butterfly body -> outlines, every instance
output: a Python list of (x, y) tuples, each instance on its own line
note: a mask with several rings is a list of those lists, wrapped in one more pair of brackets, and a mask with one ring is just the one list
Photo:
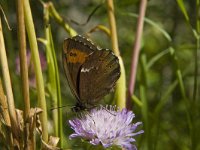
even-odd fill
[(73, 109), (75, 111), (87, 110), (93, 108), (96, 104), (103, 97), (112, 91), (117, 81), (120, 76), (120, 68), (118, 58), (114, 55), (112, 51), (107, 49), (101, 49), (96, 46), (89, 40), (81, 36), (74, 36), (76, 37), (69, 38), (64, 41), (63, 50), (63, 64), (70, 88), (73, 94), (77, 98), (77, 103)]

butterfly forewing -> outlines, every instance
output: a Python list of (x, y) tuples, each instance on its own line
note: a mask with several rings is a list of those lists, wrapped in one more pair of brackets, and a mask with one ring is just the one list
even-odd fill
[(79, 36), (75, 36), (77, 37), (75, 38), (69, 38), (64, 41), (63, 50), (63, 64), (66, 76), (67, 76), (68, 81), (70, 88), (72, 92), (78, 100), (80, 100), (78, 92), (78, 86), (80, 69), (81, 65), (85, 62), (85, 60), (93, 51), (90, 47), (90, 46), (83, 44), (83, 42), (76, 38), (79, 38)]

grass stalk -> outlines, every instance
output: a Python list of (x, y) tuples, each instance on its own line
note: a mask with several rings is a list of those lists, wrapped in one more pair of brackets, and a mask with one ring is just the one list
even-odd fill
[[(17, 0), (17, 12), (18, 30), (18, 38), (19, 44), (18, 42), (19, 47), (20, 57), (20, 67), (22, 87), (22, 91), (24, 104), (24, 124), (26, 129), (24, 131), (24, 148), (27, 149), (34, 149), (34, 137), (29, 137), (29, 122), (28, 122), (30, 110), (30, 106), (29, 91), (28, 69), (27, 65), (26, 48), (26, 36), (25, 32), (24, 15), (24, 11), (22, 3), (22, 0)], [(27, 137), (31, 139), (33, 140), (31, 141), (26, 141), (27, 139)], [(32, 135), (34, 135), (33, 133)]]
[[(52, 98), (52, 102), (53, 108), (57, 108), (62, 106), (61, 94), (60, 87), (60, 83), (58, 67), (55, 51), (54, 46), (51, 30), (51, 28), (49, 22), (49, 11), (48, 7), (45, 7), (48, 5), (44, 5), (44, 12), (45, 30), (45, 39), (46, 53), (48, 66), (48, 70), (49, 82), (48, 87), (50, 94)], [(55, 131), (55, 135), (60, 138), (60, 142), (59, 142), (61, 149), (63, 146), (63, 135), (62, 116), (62, 109), (54, 109), (52, 112), (53, 116)]]
[[(194, 133), (193, 131), (193, 127), (191, 115), (190, 111), (191, 105), (191, 104), (186, 95), (185, 89), (182, 76), (183, 76), (178, 64), (177, 56), (176, 56), (173, 48), (171, 48), (170, 51), (170, 53), (172, 57), (173, 61), (176, 66), (176, 75), (180, 90), (181, 94), (182, 97), (185, 105), (185, 110), (187, 121), (190, 134), (190, 135), (192, 138)], [(191, 138), (191, 142), (192, 144), (192, 140)]]
[(47, 117), (46, 102), (45, 98), (44, 83), (42, 73), (41, 65), (40, 63), (40, 59), (39, 55), (37, 42), (36, 37), (35, 30), (33, 22), (31, 9), (30, 6), (29, 0), (23, 0), (24, 7), (25, 21), (26, 28), (30, 45), (31, 52), (33, 59), (34, 68), (36, 77), (36, 84), (38, 95), (38, 100), (39, 106), (43, 111), (40, 116), (40, 117), (42, 128), (43, 134), (42, 132), (42, 137), (45, 142), (48, 142), (48, 130), (47, 126), (48, 121)]
[[(4, 121), (7, 126), (11, 126), (10, 115), (9, 117), (8, 106), (6, 96), (5, 96), (1, 80), (0, 78), (0, 104), (2, 111), (2, 113), (1, 114)], [(9, 148), (12, 150), (14, 149), (13, 144), (13, 137), (11, 132), (7, 132), (5, 136), (6, 136), (6, 142), (7, 140), (9, 144)], [(0, 123), (1, 125), (1, 121)]]
[(64, 20), (56, 10), (52, 2), (51, 2), (47, 3), (47, 4), (49, 8), (49, 10), (50, 16), (51, 16), (55, 19), (57, 23), (63, 27), (71, 37), (77, 35), (76, 31), (73, 29), (67, 24), (66, 24)]
[(143, 105), (141, 101), (137, 96), (133, 95), (132, 94), (132, 99), (137, 106), (142, 107), (142, 105)]
[(195, 36), (196, 40), (196, 47), (194, 55), (195, 64), (194, 77), (194, 86), (193, 97), (193, 101), (196, 101), (197, 97), (198, 87), (198, 57), (199, 59), (198, 54), (199, 49), (200, 51), (200, 21), (199, 17), (200, 9), (200, 0), (196, 0), (196, 26), (197, 36)]
[[(49, 11), (48, 7), (45, 7), (48, 5), (44, 5), (44, 19), (45, 25), (44, 23), (45, 38), (44, 42), (41, 42), (45, 45), (46, 51), (47, 64), (48, 72), (48, 90), (51, 96), (52, 100), (52, 105), (53, 109), (55, 106), (55, 108), (59, 107), (57, 105), (58, 103), (57, 98), (56, 83), (55, 70), (52, 53), (50, 39), (50, 33), (49, 16)], [(55, 136), (58, 136), (58, 110), (56, 109), (52, 111), (53, 116), (52, 114), (54, 125), (54, 132)]]
[(147, 149), (152, 149), (151, 145), (150, 134), (149, 120), (148, 113), (149, 115), (148, 108), (148, 103), (146, 94), (147, 82), (147, 69), (146, 56), (144, 54), (141, 56), (141, 60), (142, 76), (140, 79), (141, 84), (140, 85), (139, 87), (140, 91), (140, 95), (142, 103), (142, 105), (141, 109), (144, 123), (145, 137), (145, 146), (148, 146), (144, 148)]
[(191, 108), (195, 108), (191, 111), (192, 115), (191, 114), (192, 122), (192, 129), (191, 146), (192, 144), (191, 149), (198, 149), (198, 143), (199, 135), (197, 131), (198, 129), (195, 116), (197, 116), (199, 115), (198, 110), (199, 110), (198, 105), (199, 102), (198, 101), (199, 97), (198, 92), (199, 89), (198, 84), (199, 80), (198, 79), (199, 66), (198, 62), (199, 58), (200, 44), (200, 21), (199, 17), (200, 9), (200, 0), (196, 0), (196, 35), (194, 35), (194, 36), (196, 40), (196, 48), (194, 50), (194, 79), (193, 94), (193, 98), (192, 96), (193, 101), (191, 107)]
[[(46, 46), (48, 59), (49, 59), (48, 63), (49, 67), (50, 78), (50, 93), (52, 96), (53, 104), (53, 108), (61, 107), (62, 105), (61, 96), (60, 85), (60, 81), (59, 77), (57, 61), (54, 46), (51, 31), (50, 25), (47, 25), (45, 31), (47, 42)], [(54, 123), (56, 130), (56, 137), (57, 135), (60, 139), (60, 146), (62, 149), (63, 143), (63, 138), (62, 140), (63, 134), (62, 117), (62, 109), (54, 109), (53, 112), (54, 119)]]
[(19, 129), (17, 120), (16, 116), (14, 100), (12, 89), (10, 75), (9, 71), (7, 58), (5, 46), (4, 42), (3, 31), (1, 21), (1, 17), (0, 20), (0, 60), (3, 76), (4, 83), (6, 92), (8, 107), (9, 113), (11, 124), (11, 128), (13, 135), (13, 137), (19, 139), (19, 135), (18, 130)]
[(117, 83), (116, 87), (116, 91), (115, 98), (117, 106), (119, 106), (121, 108), (125, 108), (126, 106), (126, 81), (125, 70), (122, 58), (121, 59), (118, 43), (118, 39), (117, 34), (115, 17), (114, 12), (114, 7), (113, 0), (107, 0), (107, 6), (109, 21), (111, 34), (112, 48), (115, 54), (118, 56), (121, 70), (121, 75)]
[(117, 30), (114, 12), (114, 7), (113, 0), (108, 0), (107, 3), (108, 14), (110, 27), (111, 35), (112, 47), (114, 52), (118, 57), (120, 54), (118, 43)]
[(141, 41), (143, 30), (144, 20), (147, 4), (147, 0), (141, 0), (140, 5), (139, 15), (137, 24), (136, 37), (135, 41), (133, 45), (134, 45), (132, 52), (131, 70), (131, 72), (129, 82), (128, 93), (127, 106), (130, 110), (132, 107), (131, 96), (133, 95), (135, 87), (136, 77), (137, 67), (139, 58), (139, 54), (141, 45)]

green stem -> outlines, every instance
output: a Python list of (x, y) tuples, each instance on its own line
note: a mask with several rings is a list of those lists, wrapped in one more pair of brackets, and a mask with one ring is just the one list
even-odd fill
[(74, 36), (77, 35), (76, 31), (73, 29), (67, 24), (66, 24), (64, 20), (59, 14), (56, 10), (52, 2), (48, 2), (47, 4), (49, 8), (49, 12), (52, 17), (56, 20), (56, 22), (62, 26), (63, 26), (64, 29), (68, 32), (70, 36)]
[(140, 95), (142, 103), (143, 104), (141, 109), (143, 118), (144, 120), (145, 135), (145, 140), (146, 144), (145, 145), (147, 146), (146, 149), (152, 149), (152, 147), (150, 135), (149, 119), (148, 114), (149, 114), (148, 109), (148, 103), (146, 95), (147, 81), (147, 68), (146, 57), (144, 54), (141, 56), (141, 60), (142, 76), (140, 79), (141, 84), (140, 84), (139, 88), (140, 86)]
[[(51, 29), (49, 25), (48, 26), (46, 29), (46, 36), (47, 42), (46, 46), (49, 59), (50, 62), (49, 62), (51, 66), (49, 67), (52, 67), (50, 72), (48, 73), (51, 73), (51, 77), (55, 78), (51, 81), (52, 85), (50, 88), (51, 89), (50, 91), (52, 96), (53, 102), (53, 107), (61, 107), (62, 105), (61, 95), (60, 86), (60, 81), (59, 77), (57, 61), (54, 47), (53, 42), (51, 31)], [(62, 149), (63, 143), (63, 138), (62, 140), (63, 134), (62, 117), (62, 109), (55, 109), (54, 108), (53, 113), (55, 119), (53, 120), (57, 122), (54, 123), (56, 130), (56, 134), (60, 139), (60, 146)]]
[(194, 78), (194, 85), (193, 98), (194, 102), (197, 98), (198, 84), (198, 52), (200, 49), (200, 21), (199, 17), (200, 9), (200, 1), (198, 0), (196, 0), (196, 26), (197, 36), (195, 36), (196, 38), (196, 48), (194, 56), (195, 63)]
[[(57, 96), (55, 76), (55, 67), (53, 63), (54, 62), (52, 54), (51, 39), (50, 34), (51, 34), (50, 30), (49, 19), (49, 11), (48, 7), (44, 7), (44, 19), (45, 25), (44, 23), (45, 37), (46, 41), (42, 43), (45, 44), (46, 49), (46, 53), (48, 73), (48, 89), (51, 96), (52, 102), (52, 106), (56, 108), (58, 103), (57, 100)], [(58, 136), (58, 110), (56, 109), (55, 108), (52, 112), (53, 119), (54, 129), (55, 136)], [(45, 4), (44, 6), (46, 6)]]
[(43, 134), (42, 132), (42, 137), (45, 142), (48, 142), (48, 133), (47, 126), (48, 121), (47, 117), (46, 102), (45, 98), (44, 83), (42, 73), (41, 65), (40, 63), (40, 59), (39, 55), (37, 42), (36, 37), (35, 30), (33, 22), (31, 9), (30, 7), (29, 0), (24, 0), (24, 4), (25, 22), (26, 28), (30, 45), (31, 52), (33, 59), (34, 68), (36, 77), (36, 85), (38, 93), (38, 100), (39, 106), (43, 111), (40, 116), (40, 117), (42, 128)]
[[(48, 66), (49, 84), (49, 91), (52, 97), (52, 100), (53, 108), (61, 107), (62, 105), (61, 95), (60, 86), (60, 82), (58, 68), (56, 56), (52, 37), (51, 28), (49, 24), (49, 7), (44, 7), (44, 14), (45, 28), (45, 32), (46, 44), (45, 42), (47, 56), (48, 62)], [(55, 129), (55, 133), (60, 139), (60, 146), (62, 149), (63, 143), (63, 135), (62, 116), (62, 109), (54, 109), (52, 113), (53, 113), (53, 117)]]
[(116, 88), (114, 100), (116, 101), (116, 105), (120, 107), (121, 108), (125, 108), (126, 106), (126, 81), (125, 70), (123, 61), (121, 57), (122, 56), (118, 56), (119, 60), (121, 74), (119, 79), (116, 84)]
[(111, 34), (112, 48), (115, 54), (118, 56), (121, 70), (121, 75), (117, 83), (116, 88), (115, 100), (118, 107), (119, 106), (121, 108), (125, 108), (126, 106), (126, 85), (125, 70), (122, 58), (121, 59), (118, 43), (117, 32), (116, 27), (116, 23), (114, 13), (114, 7), (113, 0), (107, 0), (107, 6), (109, 21)]
[(136, 104), (140, 107), (142, 107), (142, 105), (143, 105), (141, 101), (137, 96), (133, 95), (132, 94), (132, 99), (135, 103)]
[(198, 87), (198, 52), (200, 49), (200, 38), (198, 35), (198, 38), (196, 40), (196, 48), (194, 54), (195, 69), (194, 70), (194, 84), (193, 97), (193, 101), (196, 101), (197, 97)]
[(170, 48), (170, 52), (174, 63), (176, 66), (176, 75), (178, 82), (180, 90), (185, 106), (185, 111), (188, 125), (191, 137), (193, 137), (194, 131), (193, 133), (193, 128), (191, 115), (190, 113), (191, 103), (189, 102), (187, 96), (186, 98), (186, 94), (184, 85), (181, 71), (178, 64), (177, 57), (175, 54), (174, 49), (172, 48)]
[(114, 13), (114, 7), (113, 0), (107, 0), (107, 4), (108, 14), (110, 27), (111, 35), (112, 47), (114, 52), (118, 57), (120, 54), (118, 43), (118, 40), (116, 27), (116, 23)]
[(170, 48), (166, 48), (168, 49), (162, 51), (150, 59), (147, 65), (147, 69), (150, 69), (153, 65), (155, 62), (156, 62), (162, 57), (170, 52)]
[(196, 0), (196, 35), (194, 36), (196, 39), (196, 48), (194, 52), (194, 59), (195, 65), (194, 74), (194, 78), (193, 95), (193, 101), (191, 107), (191, 108), (195, 108), (191, 111), (192, 113), (192, 126), (193, 124), (192, 133), (192, 149), (197, 149), (197, 145), (198, 141), (197, 139), (199, 139), (199, 134), (195, 131), (199, 129), (198, 128), (196, 125), (196, 119), (197, 118), (193, 117), (198, 115), (198, 109), (199, 111), (198, 105), (199, 107), (198, 103), (197, 98), (198, 100), (198, 81), (199, 83), (198, 78), (199, 67), (198, 62), (199, 58), (198, 53), (200, 49), (200, 18), (200, 0)]

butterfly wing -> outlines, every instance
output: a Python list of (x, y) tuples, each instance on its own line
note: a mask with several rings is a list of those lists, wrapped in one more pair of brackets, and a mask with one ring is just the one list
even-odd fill
[(80, 75), (79, 91), (80, 97), (82, 100), (87, 101), (88, 104), (92, 104), (98, 101), (107, 94), (114, 88), (116, 82), (120, 76), (120, 67), (118, 58), (113, 54), (111, 50), (101, 49), (103, 50), (98, 50), (93, 53), (87, 57), (86, 62), (81, 66)]
[(91, 42), (84, 38), (80, 36), (74, 36), (76, 37), (66, 39), (64, 42), (63, 47), (63, 64), (65, 72), (70, 88), (76, 99), (80, 101), (79, 90), (78, 92), (79, 82), (79, 78), (81, 66), (85, 63), (87, 57), (92, 54), (96, 48)]

